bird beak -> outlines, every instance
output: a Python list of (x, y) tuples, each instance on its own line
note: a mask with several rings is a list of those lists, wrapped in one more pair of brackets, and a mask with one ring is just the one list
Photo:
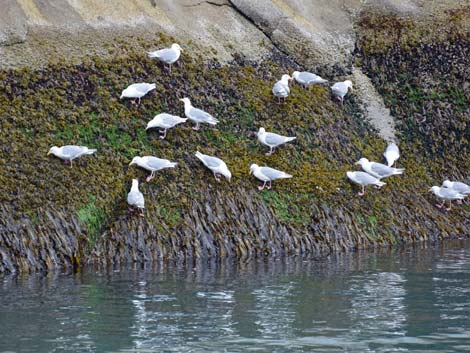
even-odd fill
[(51, 153), (52, 152), (48, 151), (47, 155), (50, 155)]
[(249, 174), (251, 175), (252, 174), (252, 170), (250, 168)]
[(353, 164), (357, 165), (361, 163), (360, 162), (358, 161)]
[(179, 101), (184, 102), (184, 100), (183, 99), (179, 99)]
[(132, 160), (129, 164), (130, 167), (134, 162)]
[(428, 191), (428, 192), (432, 192), (432, 188), (431, 187)]

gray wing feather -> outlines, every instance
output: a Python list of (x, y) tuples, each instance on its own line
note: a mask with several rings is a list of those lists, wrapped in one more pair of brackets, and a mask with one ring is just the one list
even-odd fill
[(203, 157), (204, 164), (209, 168), (215, 168), (221, 165), (222, 161), (219, 158), (205, 155)]
[(286, 96), (288, 95), (290, 91), (288, 87), (286, 87), (282, 82), (278, 82), (274, 85), (273, 89), (273, 93), (277, 96)]
[(128, 194), (127, 200), (128, 204), (138, 206), (136, 207), (144, 208), (145, 201), (144, 200), (143, 194), (139, 191), (135, 192), (130, 191)]
[(178, 59), (178, 56), (176, 51), (172, 49), (169, 48), (160, 50), (156, 53), (156, 57), (166, 63), (172, 63)]
[(261, 167), (261, 171), (265, 176), (271, 180), (274, 180), (285, 176), (285, 173), (275, 169), (268, 167)]
[(282, 144), (286, 141), (286, 137), (273, 133), (266, 133), (266, 143), (269, 145), (274, 145), (276, 146)]
[(385, 165), (378, 163), (373, 163), (371, 166), (371, 170), (375, 173), (381, 176), (387, 176), (393, 174), (393, 171), (394, 169)]
[(79, 146), (67, 145), (69, 146), (64, 146), (62, 149), (63, 154), (67, 157), (74, 158), (80, 156), (87, 148), (83, 146)]
[(206, 112), (197, 108), (192, 107), (192, 108), (189, 113), (189, 115), (193, 120), (200, 121), (218, 121), (213, 116)]
[(168, 162), (167, 160), (161, 159), (154, 157), (149, 157), (147, 161), (148, 166), (154, 169), (160, 169), (164, 167)]

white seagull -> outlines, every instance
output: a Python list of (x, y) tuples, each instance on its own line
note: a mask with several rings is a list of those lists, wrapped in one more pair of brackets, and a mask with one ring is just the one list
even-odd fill
[(274, 95), (274, 96), (278, 97), (279, 104), (281, 102), (281, 98), (285, 99), (290, 93), (289, 82), (289, 80), (293, 80), (291, 79), (293, 78), (286, 74), (284, 74), (281, 79), (274, 84), (272, 91)]
[(184, 102), (184, 109), (186, 117), (195, 122), (196, 122), (196, 126), (192, 128), (195, 130), (199, 130), (200, 126), (200, 123), (205, 123), (215, 125), (219, 122), (218, 120), (208, 113), (200, 109), (193, 107), (191, 103), (189, 98), (183, 98), (179, 100)]
[(252, 164), (250, 167), (250, 174), (253, 174), (258, 179), (264, 182), (262, 186), (257, 186), (260, 191), (264, 189), (267, 183), (270, 184), (266, 187), (271, 190), (272, 185), (272, 181), (279, 179), (290, 178), (293, 176), (287, 173), (265, 166), (261, 167), (256, 164)]
[(140, 104), (141, 98), (147, 94), (149, 92), (156, 88), (156, 84), (155, 83), (149, 84), (151, 83), (134, 83), (136, 84), (132, 84), (122, 91), (122, 95), (121, 93), (120, 99), (125, 98), (134, 98), (133, 105), (138, 99), (138, 104)]
[(144, 211), (145, 206), (145, 202), (143, 194), (139, 191), (138, 184), (138, 180), (133, 178), (132, 182), (132, 186), (130, 191), (128, 194), (127, 198), (127, 202), (131, 207), (130, 211), (132, 211), (134, 207), (140, 210), (141, 211), (140, 216), (144, 217), (143, 209)]
[(145, 156), (143, 157), (137, 156), (132, 159), (129, 165), (130, 166), (134, 164), (151, 172), (151, 173), (146, 179), (147, 183), (155, 177), (155, 172), (167, 168), (173, 168), (179, 163), (173, 162), (168, 161), (170, 160), (165, 159), (161, 159), (156, 157), (150, 156)]
[(273, 151), (274, 148), (286, 143), (292, 141), (296, 139), (296, 137), (289, 137), (280, 135), (275, 133), (267, 132), (265, 130), (262, 126), (257, 133), (258, 139), (261, 143), (269, 147), (270, 147), (270, 151), (265, 155), (270, 155), (274, 152)]
[(198, 151), (194, 154), (206, 167), (212, 171), (216, 180), (220, 182), (220, 176), (222, 175), (230, 181), (232, 176), (230, 171), (224, 161), (216, 157), (203, 154)]
[(331, 86), (332, 92), (341, 102), (342, 105), (343, 103), (344, 98), (348, 92), (349, 89), (353, 90), (353, 85), (351, 80), (347, 80), (343, 82), (338, 82)]
[(362, 197), (365, 193), (365, 186), (370, 185), (374, 185), (378, 187), (385, 185), (385, 183), (380, 181), (380, 180), (365, 172), (359, 171), (349, 171), (346, 173), (348, 178), (354, 182), (362, 186), (362, 191), (357, 194)]
[(52, 154), (64, 160), (64, 162), (70, 162), (70, 168), (72, 168), (72, 161), (77, 158), (83, 155), (90, 155), (96, 152), (96, 149), (90, 149), (85, 146), (68, 145), (60, 147), (55, 146), (51, 147), (47, 155)]
[(365, 158), (362, 158), (354, 164), (360, 164), (363, 170), (379, 180), (383, 178), (388, 177), (392, 175), (398, 175), (403, 173), (405, 169), (399, 168), (394, 168), (380, 163), (372, 162)]
[(160, 134), (160, 139), (164, 139), (166, 136), (167, 130), (179, 124), (186, 122), (188, 118), (181, 118), (181, 117), (165, 113), (162, 113), (155, 116), (152, 120), (148, 122), (146, 129), (147, 130), (151, 128), (162, 128), (165, 130), (160, 130)]
[(311, 86), (315, 84), (322, 84), (328, 82), (328, 81), (317, 75), (309, 72), (304, 71), (302, 72), (294, 71), (292, 75), (292, 76), (295, 80), (297, 82), (305, 87), (307, 87)]
[(174, 43), (170, 48), (167, 48), (150, 52), (147, 53), (150, 58), (156, 58), (162, 62), (168, 65), (169, 65), (169, 70), (171, 73), (171, 65), (177, 61), (180, 57), (182, 49), (181, 48), (179, 44)]
[(433, 186), (428, 190), (433, 192), (437, 197), (443, 200), (442, 204), (436, 204), (437, 208), (441, 208), (443, 207), (446, 200), (449, 201), (449, 208), (445, 209), (449, 211), (451, 210), (451, 204), (452, 200), (460, 200), (464, 199), (465, 196), (454, 189), (436, 186)]
[(387, 147), (383, 155), (387, 161), (388, 166), (391, 167), (400, 156), (399, 150), (397, 145), (394, 143), (390, 143)]

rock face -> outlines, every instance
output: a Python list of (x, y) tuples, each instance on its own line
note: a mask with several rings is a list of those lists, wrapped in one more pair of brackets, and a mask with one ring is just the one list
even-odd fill
[(20, 6), (19, 6), (15, 0), (4, 0), (0, 5), (0, 46), (5, 46), (23, 42), (25, 41), (27, 32), (26, 17)]
[[(433, 207), (434, 199), (425, 192), (446, 178), (469, 181), (469, 109), (468, 62), (470, 7), (459, 7), (459, 1), (380, 1), (369, 4), (363, 1), (283, 0), (264, 1), (222, 0), (195, 1), (20, 0), (0, 3), (0, 33), (5, 39), (0, 49), (0, 222), (0, 272), (49, 270), (58, 267), (74, 267), (91, 262), (105, 264), (124, 262), (214, 256), (256, 256), (312, 253), (468, 236), (470, 209), (465, 204), (448, 213)], [(405, 168), (405, 175), (390, 178), (381, 190), (368, 189), (365, 198), (357, 197), (357, 188), (346, 180), (345, 174), (361, 156), (381, 162), (387, 139), (397, 141), (403, 154), (398, 166)], [(277, 105), (270, 88), (280, 75), (295, 69), (316, 70), (331, 81), (353, 79), (356, 92), (348, 95), (343, 106), (332, 100), (329, 86), (317, 85), (308, 90), (295, 85), (285, 105)], [(197, 133), (184, 125), (172, 130), (162, 142), (153, 131), (145, 132), (146, 123), (159, 111), (183, 115), (180, 97), (186, 97), (221, 120), (217, 127), (205, 127)], [(127, 166), (134, 155), (152, 155), (180, 162), (173, 171), (158, 173), (154, 181), (141, 184), (147, 206), (144, 220), (128, 213), (125, 198), (131, 178), (145, 179), (145, 171)], [(46, 154), (51, 145), (82, 144), (99, 149), (95, 156), (77, 161), (72, 169)], [(247, 173), (250, 163), (265, 164), (293, 174), (294, 178), (274, 183), (274, 190), (256, 191), (257, 182)], [(193, 156), (196, 150), (225, 159), (233, 175), (232, 183), (215, 181)], [(284, 135), (297, 136), (297, 140), (266, 157), (253, 134), (262, 126)], [(176, 40), (186, 49), (172, 73), (145, 55), (145, 51), (167, 46)], [(118, 99), (121, 91), (129, 82), (155, 82), (158, 88), (143, 99), (139, 107)]]

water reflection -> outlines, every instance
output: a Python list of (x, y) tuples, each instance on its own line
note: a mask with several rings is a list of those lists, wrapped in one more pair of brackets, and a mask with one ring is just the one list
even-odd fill
[(78, 274), (51, 274), (46, 276), (6, 277), (0, 279), (0, 351), (33, 352), (147, 352), (155, 351), (192, 352), (224, 351), (289, 352), (313, 351), (320, 352), (357, 351), (382, 352), (404, 351), (425, 352), (465, 351), (469, 349), (470, 325), (470, 263), (469, 242), (450, 243), (444, 246), (393, 251), (384, 250), (373, 253), (340, 254), (323, 259), (294, 258), (236, 263), (227, 262), (197, 262), (102, 270), (89, 269)]

